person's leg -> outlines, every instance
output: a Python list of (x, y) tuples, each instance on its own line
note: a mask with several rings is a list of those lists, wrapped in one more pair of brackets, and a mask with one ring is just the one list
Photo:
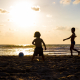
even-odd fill
[(73, 48), (73, 50), (78, 52), (78, 56), (80, 54), (80, 50), (79, 52), (78, 50)]
[(72, 50), (77, 51), (79, 56), (80, 52), (80, 51), (79, 51), (76, 49), (74, 49), (74, 44), (71, 44), (70, 49), (71, 53), (71, 57), (73, 55), (72, 52), (73, 54)]
[(31, 60), (32, 62), (35, 56), (33, 55)]
[(45, 61), (44, 56), (43, 54), (42, 57), (43, 61)]
[(78, 50), (73, 48), (73, 50), (79, 52)]
[(37, 54), (36, 55), (37, 52), (36, 51), (37, 49), (35, 47), (34, 52), (34, 53), (31, 60), (32, 62), (34, 58)]
[(73, 52), (72, 51), (74, 48), (74, 44), (71, 44), (70, 48), (71, 56), (73, 56)]

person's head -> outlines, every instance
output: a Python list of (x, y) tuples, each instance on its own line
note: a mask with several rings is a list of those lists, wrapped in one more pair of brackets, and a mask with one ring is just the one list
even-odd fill
[(36, 31), (34, 34), (34, 37), (38, 37), (37, 38), (41, 36), (40, 32)]
[(75, 32), (75, 28), (73, 28), (75, 27), (71, 28), (71, 32), (74, 33)]

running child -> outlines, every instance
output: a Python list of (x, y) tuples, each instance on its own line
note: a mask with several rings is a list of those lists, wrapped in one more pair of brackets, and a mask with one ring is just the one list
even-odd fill
[(75, 41), (76, 36), (77, 37), (75, 34), (75, 28), (73, 28), (75, 27), (71, 28), (72, 35), (68, 38), (62, 40), (64, 41), (68, 39), (71, 39), (71, 43), (70, 48), (71, 56), (73, 56), (73, 54), (72, 50), (74, 50), (78, 52), (78, 56), (80, 52), (80, 51), (79, 51), (76, 49), (74, 49)]

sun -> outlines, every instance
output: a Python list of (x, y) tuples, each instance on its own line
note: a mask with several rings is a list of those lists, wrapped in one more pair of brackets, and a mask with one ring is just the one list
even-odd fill
[(17, 24), (21, 26), (29, 26), (34, 24), (35, 23), (36, 15), (35, 10), (34, 12), (31, 8), (32, 5), (30, 3), (26, 2), (21, 2), (17, 4), (16, 5), (11, 7), (11, 9), (10, 13), (12, 21)]

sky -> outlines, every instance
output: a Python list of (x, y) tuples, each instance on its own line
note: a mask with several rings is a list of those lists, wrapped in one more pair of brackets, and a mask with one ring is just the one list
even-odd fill
[(70, 44), (70, 40), (63, 41), (63, 39), (70, 37), (72, 33), (71, 32), (71, 28), (74, 27), (75, 27), (76, 31), (75, 32), (76, 36), (77, 36), (75, 40), (76, 42), (76, 44), (80, 44), (80, 0), (0, 0), (0, 44), (32, 44), (33, 38), (34, 40), (34, 35), (35, 31), (39, 31), (41, 33), (41, 37), (47, 45), (48, 44)]

